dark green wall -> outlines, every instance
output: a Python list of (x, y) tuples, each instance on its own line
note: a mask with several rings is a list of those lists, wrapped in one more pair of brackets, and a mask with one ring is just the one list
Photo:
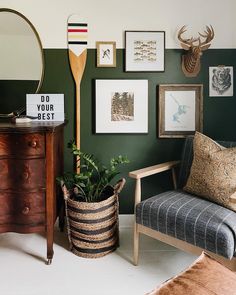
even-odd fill
[[(103, 162), (107, 163), (111, 157), (120, 154), (127, 155), (131, 162), (123, 171), (122, 175), (126, 176), (127, 184), (120, 197), (120, 213), (133, 213), (133, 205), (134, 181), (128, 178), (127, 173), (130, 171), (165, 161), (179, 158), (183, 141), (183, 139), (158, 139), (157, 134), (157, 88), (158, 84), (191, 83), (202, 83), (204, 86), (204, 133), (216, 139), (232, 140), (236, 140), (236, 134), (235, 130), (236, 122), (236, 102), (235, 97), (209, 98), (208, 93), (208, 66), (229, 65), (236, 67), (236, 50), (221, 50), (211, 49), (204, 52), (202, 59), (202, 68), (198, 78), (187, 78), (183, 75), (180, 67), (182, 50), (176, 50), (172, 49), (166, 50), (166, 64), (164, 73), (124, 73), (124, 50), (117, 50), (117, 68), (96, 68), (95, 50), (90, 49), (88, 53), (86, 68), (81, 87), (81, 150), (92, 153)], [(149, 119), (148, 117), (149, 130), (148, 134), (99, 135), (93, 134), (94, 108), (94, 79), (148, 79), (149, 83)], [(75, 88), (71, 74), (66, 50), (52, 49), (44, 50), (45, 56), (45, 75), (41, 93), (65, 93), (65, 109), (68, 122), (65, 131), (65, 146), (70, 139), (74, 138)], [(144, 198), (154, 193), (168, 188), (167, 183), (170, 177), (169, 173), (167, 172), (162, 175), (158, 175), (144, 180), (143, 184)], [(73, 160), (69, 151), (65, 147), (65, 170), (73, 170)]]
[(28, 93), (35, 93), (39, 83), (39, 81), (27, 80), (0, 80), (0, 112), (3, 113), (8, 113), (14, 110), (16, 110), (24, 106), (26, 98), (25, 99), (25, 94)]

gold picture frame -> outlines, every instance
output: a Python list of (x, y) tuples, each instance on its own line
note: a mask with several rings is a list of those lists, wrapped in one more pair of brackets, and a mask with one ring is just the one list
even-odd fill
[(159, 111), (158, 129), (160, 138), (181, 138), (185, 137), (189, 135), (193, 135), (197, 131), (202, 132), (203, 126), (203, 84), (168, 84), (166, 85), (159, 85), (159, 106), (158, 113)]
[(116, 67), (116, 42), (114, 41), (98, 41), (96, 42), (97, 56), (97, 67)]

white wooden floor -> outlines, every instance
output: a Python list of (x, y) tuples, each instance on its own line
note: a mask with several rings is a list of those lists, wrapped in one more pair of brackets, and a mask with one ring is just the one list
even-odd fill
[(102, 258), (94, 259), (89, 259), (81, 258), (68, 251), (68, 245), (67, 238), (65, 233), (60, 233), (56, 226), (55, 233), (54, 255), (53, 264), (47, 267), (44, 263), (46, 252), (46, 244), (44, 236), (36, 234), (23, 235), (14, 233), (0, 234), (0, 295), (68, 295), (66, 294), (86, 295), (94, 294), (99, 295), (133, 295), (142, 295), (151, 290), (157, 285), (178, 273), (194, 261), (197, 256), (190, 255), (157, 241), (145, 236), (141, 237), (141, 249), (139, 266), (133, 266), (131, 262), (132, 256), (132, 229), (127, 219), (120, 217), (120, 247), (117, 251)]

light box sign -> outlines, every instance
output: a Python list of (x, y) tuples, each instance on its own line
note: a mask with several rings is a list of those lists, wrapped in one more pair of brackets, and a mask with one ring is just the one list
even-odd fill
[(27, 94), (26, 97), (26, 112), (27, 116), (37, 117), (38, 118), (34, 120), (36, 121), (64, 121), (64, 94)]

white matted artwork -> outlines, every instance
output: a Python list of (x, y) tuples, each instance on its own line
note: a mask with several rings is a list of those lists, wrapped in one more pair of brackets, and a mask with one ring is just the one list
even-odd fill
[(125, 31), (125, 72), (134, 72), (138, 71), (145, 72), (159, 72), (164, 71), (165, 63), (165, 31)]
[(159, 137), (185, 137), (198, 131), (202, 132), (202, 94), (203, 86), (200, 84), (168, 84), (166, 85), (159, 85)]
[(104, 80), (97, 80), (95, 85), (96, 89), (96, 127), (95, 129), (96, 133), (148, 133), (148, 80)]
[(233, 67), (231, 66), (219, 66), (215, 67), (209, 67), (209, 96), (212, 97), (222, 97), (229, 96), (227, 97), (233, 96)]

